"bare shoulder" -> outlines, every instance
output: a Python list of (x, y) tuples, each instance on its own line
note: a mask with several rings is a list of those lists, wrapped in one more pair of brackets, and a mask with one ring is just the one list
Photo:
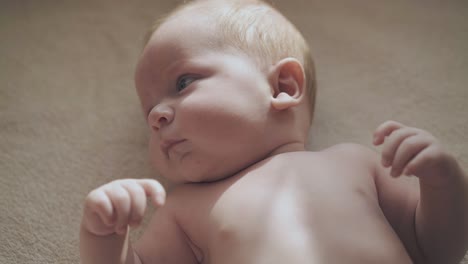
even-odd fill
[(335, 145), (323, 150), (324, 153), (329, 154), (337, 158), (342, 159), (353, 162), (357, 162), (360, 164), (366, 164), (370, 166), (375, 166), (378, 160), (378, 156), (376, 152), (370, 148), (360, 144), (354, 143), (341, 143), (336, 145)]
[(183, 228), (178, 221), (176, 216), (178, 208), (180, 204), (180, 192), (176, 192), (175, 195), (169, 195), (164, 206), (158, 208), (152, 216), (150, 221), (146, 227), (145, 231), (140, 238), (134, 245), (134, 248), (137, 254), (144, 263), (198, 263), (197, 257), (196, 253), (192, 250), (188, 237)]
[(381, 165), (380, 156), (377, 152), (370, 148), (359, 144), (351, 143), (345, 143), (336, 145), (322, 151), (335, 157), (358, 164), (359, 166), (366, 165), (370, 166), (375, 177), (375, 182), (381, 202), (381, 206), (385, 207), (386, 205), (385, 200), (391, 200), (405, 198), (409, 195), (414, 198), (418, 193), (414, 190), (418, 190), (417, 186), (418, 180), (414, 177), (400, 177), (396, 178), (389, 175), (389, 169), (385, 168)]
[(418, 262), (421, 258), (415, 235), (414, 217), (415, 209), (419, 199), (419, 185), (417, 177), (391, 177), (388, 170), (381, 165), (381, 161), (379, 153), (370, 148), (362, 145), (351, 143), (343, 143), (331, 147), (323, 151), (337, 158), (341, 161), (351, 161), (351, 166), (368, 166), (370, 167), (377, 193), (379, 205), (386, 218), (405, 246), (412, 259)]
[(419, 187), (417, 178), (413, 177), (401, 177), (395, 178), (390, 176), (389, 171), (381, 165), (380, 156), (377, 152), (365, 146), (352, 143), (345, 143), (331, 147), (323, 151), (330, 153), (338, 158), (342, 157), (346, 160), (354, 162), (360, 166), (366, 164), (372, 169), (372, 173), (377, 193), (379, 205), (386, 218), (405, 246), (412, 259), (418, 262), (421, 258), (415, 237), (414, 216), (415, 209), (419, 199)]
[(331, 146), (323, 151), (333, 151), (346, 153), (363, 154), (367, 154), (371, 153), (375, 154), (375, 152), (371, 150), (371, 149), (363, 145), (355, 143), (342, 143)]

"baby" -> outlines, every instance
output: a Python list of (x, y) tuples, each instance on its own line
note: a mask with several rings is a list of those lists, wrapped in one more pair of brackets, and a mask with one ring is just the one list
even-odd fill
[[(154, 28), (143, 51), (136, 70), (135, 83), (151, 134), (149, 144), (151, 160), (160, 174), (177, 184), (167, 197), (161, 184), (152, 179), (126, 179), (113, 181), (90, 192), (85, 201), (80, 236), (81, 259), (83, 263), (218, 263), (222, 264), (305, 263), (399, 263), (457, 263), (462, 259), (467, 247), (468, 179), (455, 159), (428, 132), (392, 121), (385, 122), (374, 131), (373, 144), (382, 146), (382, 155), (358, 144), (340, 144), (318, 152), (305, 151), (305, 144), (313, 115), (315, 96), (314, 68), (306, 42), (296, 28), (282, 15), (266, 3), (250, 1), (198, 1), (185, 4), (166, 17)], [(141, 238), (134, 245), (129, 242), (129, 228), (140, 225), (148, 199), (158, 207)]]

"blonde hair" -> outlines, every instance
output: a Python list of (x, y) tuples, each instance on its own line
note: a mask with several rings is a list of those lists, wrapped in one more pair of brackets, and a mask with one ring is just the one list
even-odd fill
[(262, 66), (271, 65), (284, 58), (291, 57), (295, 58), (300, 61), (304, 69), (306, 90), (309, 102), (310, 118), (310, 122), (312, 122), (315, 107), (316, 87), (315, 70), (313, 61), (308, 44), (298, 29), (286, 18), (272, 6), (260, 0), (238, 0), (224, 1), (216, 0), (212, 1), (208, 0), (199, 0), (185, 3), (179, 6), (171, 12), (157, 21), (156, 22), (146, 36), (144, 45), (146, 45), (152, 35), (159, 27), (162, 24), (180, 12), (187, 9), (194, 8), (201, 2), (207, 3), (207, 5), (203, 5), (201, 16), (205, 14), (211, 17), (215, 23), (215, 32), (218, 32), (217, 38), (219, 42), (216, 46), (222, 48), (230, 47), (238, 50), (255, 59)]

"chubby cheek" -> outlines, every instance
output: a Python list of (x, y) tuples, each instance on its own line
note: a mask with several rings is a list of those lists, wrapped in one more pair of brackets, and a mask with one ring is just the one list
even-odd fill
[(194, 96), (179, 106), (176, 118), (181, 130), (195, 145), (197, 152), (197, 157), (201, 157), (206, 166), (210, 168), (209, 173), (213, 173), (213, 177), (218, 177), (224, 174), (236, 171), (241, 167), (265, 154), (268, 147), (264, 138), (265, 118), (262, 114), (261, 109), (256, 107), (257, 102), (247, 101), (252, 99), (236, 95), (228, 97), (218, 96), (211, 94), (199, 98), (200, 100)]
[[(202, 133), (207, 136), (216, 136), (216, 138), (227, 136), (239, 136), (250, 131), (256, 127), (260, 126), (264, 120), (266, 115), (264, 108), (260, 107), (261, 102), (257, 99), (239, 94), (235, 94), (223, 93), (215, 90), (214, 92), (191, 96), (181, 103), (177, 112), (177, 120), (183, 128), (183, 131), (192, 134), (198, 134)], [(216, 139), (211, 137), (211, 140)]]

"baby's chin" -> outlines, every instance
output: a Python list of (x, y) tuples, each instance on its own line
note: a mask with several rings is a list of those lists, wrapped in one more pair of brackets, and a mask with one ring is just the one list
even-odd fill
[(161, 173), (162, 176), (169, 181), (174, 184), (179, 184), (202, 183), (208, 183), (217, 181), (222, 180), (231, 176), (233, 176), (231, 174), (227, 173), (220, 174), (208, 173), (203, 173), (192, 171), (188, 172), (173, 172)]
[(180, 184), (199, 183), (212, 182), (218, 180), (212, 178), (217, 178), (213, 175), (198, 173), (191, 171), (193, 172), (159, 172), (160, 175), (169, 181), (174, 184)]
[[(168, 164), (158, 164), (162, 166), (158, 168), (155, 163), (153, 166), (163, 177), (172, 183), (177, 184), (200, 183), (208, 183), (223, 180), (240, 173), (262, 159), (262, 158), (258, 159), (253, 159), (253, 161), (246, 159), (237, 159), (237, 162), (232, 162), (228, 163), (219, 161), (219, 162), (214, 161), (206, 164), (196, 164), (198, 165), (193, 167), (194, 163), (181, 163), (176, 167), (165, 166)], [(219, 166), (218, 164), (222, 164), (224, 166)]]

